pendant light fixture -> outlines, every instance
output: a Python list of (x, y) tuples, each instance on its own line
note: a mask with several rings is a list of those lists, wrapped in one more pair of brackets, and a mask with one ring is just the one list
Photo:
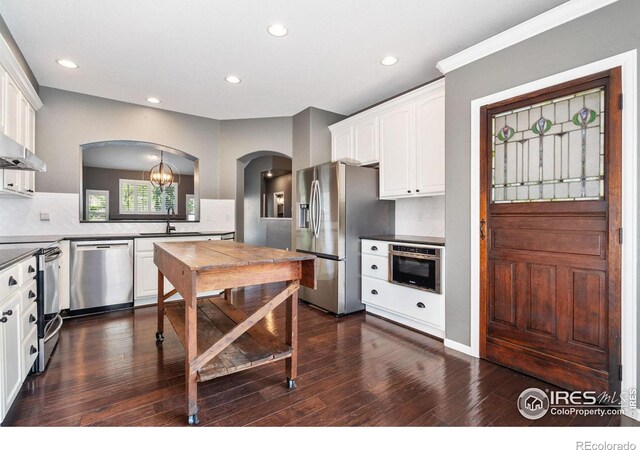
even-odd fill
[(160, 163), (152, 167), (149, 173), (149, 180), (154, 187), (160, 188), (161, 193), (168, 187), (172, 185), (174, 181), (174, 172), (168, 164), (164, 162), (163, 153), (161, 150), (160, 157)]

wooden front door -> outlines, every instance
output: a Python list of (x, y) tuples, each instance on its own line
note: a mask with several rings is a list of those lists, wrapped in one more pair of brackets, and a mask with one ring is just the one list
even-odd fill
[(620, 347), (621, 179), (621, 70), (615, 69), (484, 107), (481, 112), (481, 298), (480, 351), (482, 357), (570, 390), (620, 391)]

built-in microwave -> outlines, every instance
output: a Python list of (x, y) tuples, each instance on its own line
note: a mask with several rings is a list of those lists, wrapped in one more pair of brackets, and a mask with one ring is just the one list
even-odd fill
[(441, 292), (441, 249), (412, 246), (389, 244), (389, 282), (440, 294)]

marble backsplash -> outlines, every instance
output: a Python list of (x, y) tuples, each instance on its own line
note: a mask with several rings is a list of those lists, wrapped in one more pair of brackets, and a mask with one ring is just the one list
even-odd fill
[[(23, 235), (62, 235), (123, 233), (162, 232), (166, 225), (162, 223), (79, 223), (79, 195), (64, 193), (36, 193), (33, 198), (14, 198), (8, 197), (0, 198), (0, 236)], [(235, 231), (235, 200), (201, 199), (201, 207), (200, 222), (175, 222), (176, 231)], [(50, 221), (40, 221), (40, 213), (49, 213)]]
[(395, 234), (402, 235), (411, 235), (441, 237), (445, 237), (445, 195), (438, 196), (401, 199), (395, 200)]

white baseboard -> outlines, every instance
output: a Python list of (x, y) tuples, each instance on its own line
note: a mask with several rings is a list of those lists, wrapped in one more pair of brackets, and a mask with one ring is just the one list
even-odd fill
[(476, 357), (478, 356), (474, 355), (470, 346), (462, 344), (458, 342), (448, 339), (444, 338), (444, 343), (445, 347), (467, 354), (467, 355)]

